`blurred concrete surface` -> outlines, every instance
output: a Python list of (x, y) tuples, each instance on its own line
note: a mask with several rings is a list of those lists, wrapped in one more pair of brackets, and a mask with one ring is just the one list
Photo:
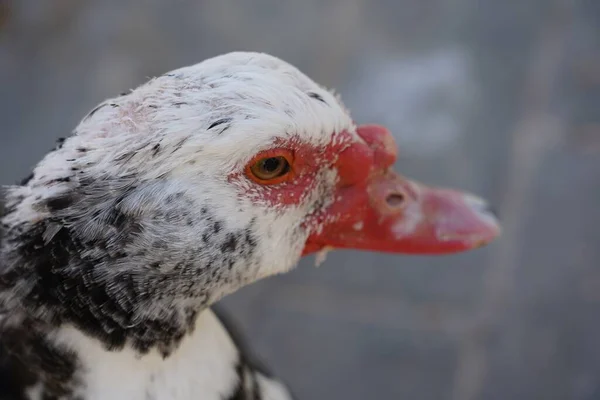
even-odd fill
[(259, 282), (224, 300), (224, 305), (240, 323), (253, 346), (292, 387), (301, 399), (433, 399), (600, 400), (600, 48), (600, 2), (596, 0), (341, 0), (281, 2), (273, 0), (142, 1), (40, 0), (2, 0), (0, 10), (0, 183), (9, 184), (23, 177), (60, 136), (68, 135), (83, 115), (103, 99), (144, 82), (145, 78), (231, 50), (266, 51), (293, 63), (317, 81), (338, 90), (358, 121), (388, 124), (401, 148), (397, 169), (420, 180), (471, 190), (495, 202), (504, 221), (505, 237), (488, 248), (453, 257), (400, 257), (354, 252), (334, 252), (318, 270), (308, 258), (293, 273)]

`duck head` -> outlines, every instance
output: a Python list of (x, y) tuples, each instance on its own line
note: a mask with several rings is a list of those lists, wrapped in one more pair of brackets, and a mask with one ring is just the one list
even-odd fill
[(129, 343), (142, 352), (156, 346), (167, 354), (191, 328), (197, 313), (226, 294), (261, 278), (290, 270), (302, 256), (330, 248), (346, 248), (404, 254), (443, 254), (468, 250), (487, 244), (499, 234), (499, 225), (482, 199), (457, 191), (434, 188), (406, 179), (392, 169), (398, 152), (390, 131), (377, 125), (356, 126), (338, 97), (313, 82), (294, 67), (265, 53), (230, 53), (160, 76), (124, 95), (103, 102), (83, 119), (72, 136), (63, 141), (37, 165), (30, 180), (9, 189), (2, 252), (6, 267), (2, 274), (3, 287), (0, 296), (6, 307), (17, 309), (46, 324), (70, 323), (114, 349)]

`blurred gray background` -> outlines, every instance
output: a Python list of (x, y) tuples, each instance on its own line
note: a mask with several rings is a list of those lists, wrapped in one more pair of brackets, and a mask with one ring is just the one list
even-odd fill
[(395, 134), (401, 149), (397, 168), (405, 174), (435, 184), (453, 186), (479, 193), (496, 204), (504, 223), (505, 236), (487, 248), (461, 255), (435, 258), (390, 256), (346, 251), (331, 254), (324, 265), (314, 269), (314, 258), (307, 259), (292, 273), (255, 284), (223, 301), (256, 351), (291, 385), (300, 399), (515, 399), (600, 399), (600, 0), (295, 0), (125, 1), (111, 0), (0, 0), (0, 184), (10, 184), (25, 176), (60, 136), (68, 135), (82, 117), (100, 101), (144, 82), (147, 78), (231, 50), (267, 51), (298, 66), (316, 81), (338, 90), (358, 121), (386, 124)]

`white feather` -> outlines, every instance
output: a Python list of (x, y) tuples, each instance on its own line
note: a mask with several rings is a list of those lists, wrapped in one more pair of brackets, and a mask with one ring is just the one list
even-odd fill
[[(209, 309), (200, 314), (196, 322), (194, 333), (184, 339), (177, 352), (164, 359), (158, 352), (154, 351), (142, 356), (130, 349), (114, 352), (107, 351), (100, 342), (86, 336), (73, 327), (63, 326), (55, 335), (54, 340), (61, 346), (77, 354), (80, 362), (78, 377), (84, 383), (76, 394), (87, 400), (143, 400), (152, 399), (187, 400), (191, 399), (220, 400), (228, 397), (236, 387), (238, 379), (235, 368), (239, 355), (236, 347), (219, 321)], [(267, 382), (265, 390), (277, 393), (272, 400), (283, 400), (288, 399), (287, 391), (279, 383), (262, 378), (260, 383)]]

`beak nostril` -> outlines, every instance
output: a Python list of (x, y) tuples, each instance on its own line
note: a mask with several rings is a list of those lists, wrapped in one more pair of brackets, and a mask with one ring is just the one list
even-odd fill
[(386, 198), (386, 202), (390, 207), (395, 208), (401, 207), (404, 202), (405, 198), (404, 194), (400, 193), (390, 193)]

